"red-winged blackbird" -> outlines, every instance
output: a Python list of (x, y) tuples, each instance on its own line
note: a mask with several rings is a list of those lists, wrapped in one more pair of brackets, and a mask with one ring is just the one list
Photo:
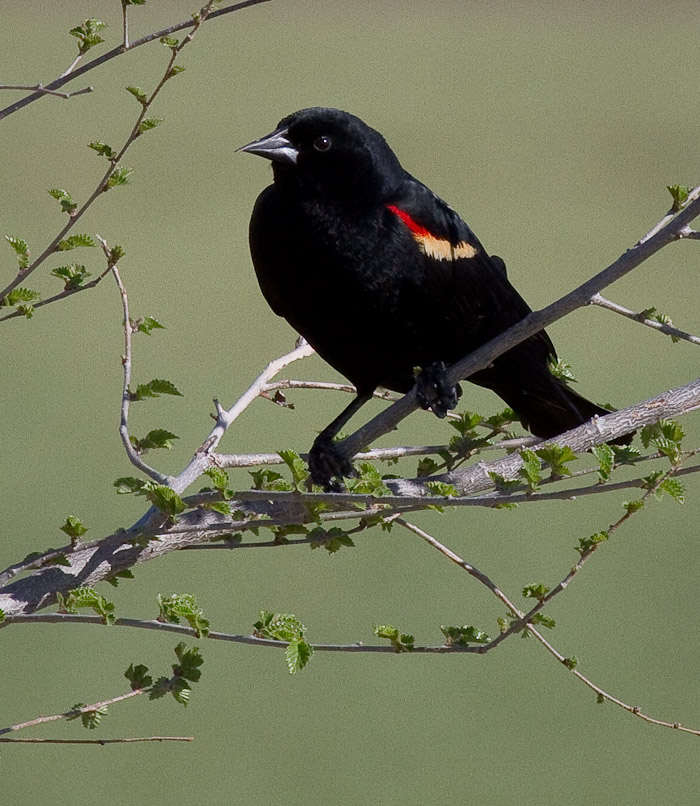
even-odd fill
[[(525, 317), (532, 310), (508, 281), (503, 260), (489, 255), (466, 224), (442, 199), (404, 170), (383, 136), (354, 115), (334, 109), (310, 108), (285, 117), (274, 132), (239, 149), (271, 159), (274, 181), (257, 199), (250, 223), (250, 248), (261, 291), (274, 311), (287, 320), (327, 362), (353, 382), (358, 396), (319, 435), (310, 451), (311, 480), (327, 489), (341, 489), (342, 477), (352, 474), (352, 465), (334, 449), (333, 438), (378, 386), (405, 393), (417, 382), (418, 402), (441, 417), (456, 404), (460, 389), (447, 385), (444, 369)], [(547, 334), (543, 330), (497, 358), (490, 367), (471, 376), (468, 380), (497, 392), (533, 434), (548, 439), (606, 411), (571, 390), (550, 372), (549, 364), (557, 355)], [(415, 367), (423, 368), (416, 382)]]

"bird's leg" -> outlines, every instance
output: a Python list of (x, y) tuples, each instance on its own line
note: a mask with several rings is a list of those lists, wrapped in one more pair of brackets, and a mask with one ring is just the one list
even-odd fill
[(373, 391), (358, 393), (356, 397), (316, 438), (309, 453), (309, 466), (312, 483), (320, 486), (327, 492), (339, 492), (344, 489), (343, 478), (353, 476), (355, 471), (351, 461), (338, 447), (333, 440), (339, 431), (372, 396)]
[(425, 367), (421, 371), (416, 380), (416, 391), (418, 404), (425, 410), (431, 410), (439, 418), (444, 418), (449, 410), (455, 408), (462, 393), (460, 385), (450, 385), (446, 376), (446, 367), (443, 361), (439, 361)]

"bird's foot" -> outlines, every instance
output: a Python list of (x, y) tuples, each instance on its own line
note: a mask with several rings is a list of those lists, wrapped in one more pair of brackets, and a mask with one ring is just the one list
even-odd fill
[(315, 484), (323, 488), (324, 492), (343, 492), (345, 488), (342, 478), (355, 476), (356, 472), (351, 461), (331, 438), (321, 434), (316, 438), (309, 452), (309, 465), (311, 481)]
[(461, 387), (457, 385), (450, 385), (446, 376), (446, 365), (441, 361), (432, 364), (422, 369), (416, 380), (416, 391), (418, 404), (425, 410), (431, 410), (439, 418), (444, 418), (449, 410), (455, 408), (461, 395)]

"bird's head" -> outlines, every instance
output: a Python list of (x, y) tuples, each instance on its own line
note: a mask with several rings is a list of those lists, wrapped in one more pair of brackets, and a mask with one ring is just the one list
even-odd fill
[(357, 117), (341, 110), (325, 108), (311, 108), (296, 112), (284, 118), (273, 132), (238, 149), (262, 156), (272, 161), (276, 184), (301, 187), (307, 193), (349, 202), (388, 197), (401, 181), (403, 171), (397, 158), (380, 133), (370, 127)]

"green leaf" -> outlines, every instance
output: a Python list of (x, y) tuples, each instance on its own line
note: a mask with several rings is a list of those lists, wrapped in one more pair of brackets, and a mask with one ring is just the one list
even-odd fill
[(292, 614), (278, 614), (270, 611), (263, 610), (259, 612), (259, 620), (253, 625), (254, 629), (253, 635), (260, 638), (283, 641), (289, 644), (285, 652), (285, 658), (289, 672), (293, 674), (302, 669), (307, 664), (313, 653), (313, 649), (306, 641), (304, 635), (306, 627)]
[(561, 359), (557, 360), (553, 358), (550, 358), (549, 363), (549, 369), (552, 375), (561, 380), (566, 384), (572, 383), (576, 383), (577, 381), (572, 372), (571, 366), (565, 361)]
[(485, 644), (490, 642), (490, 637), (483, 631), (471, 625), (453, 626), (441, 625), (440, 629), (444, 636), (446, 646), (467, 646), (471, 643)]
[(160, 43), (166, 46), (171, 49), (175, 49), (179, 44), (179, 40), (171, 36), (164, 36), (159, 39)]
[(678, 422), (666, 419), (662, 419), (656, 423), (645, 426), (642, 430), (640, 435), (643, 446), (648, 449), (650, 445), (658, 448), (659, 444), (667, 445), (674, 442), (678, 450), (684, 437), (684, 432), (682, 427)]
[(133, 169), (122, 166), (116, 166), (110, 176), (104, 189), (105, 191), (114, 188), (114, 187), (129, 184), (129, 180), (133, 173)]
[(91, 276), (84, 265), (78, 264), (70, 264), (72, 265), (55, 268), (49, 274), (63, 280), (65, 290), (72, 290), (81, 287), (83, 282), (87, 277)]
[(168, 80), (169, 79), (182, 72), (187, 68), (176, 64), (171, 69), (167, 76)]
[(91, 586), (82, 586), (69, 592), (65, 597), (60, 593), (56, 593), (59, 612), (70, 613), (78, 613), (79, 609), (84, 608), (89, 608), (102, 617), (105, 624), (110, 625), (114, 624), (115, 618), (114, 611), (115, 605), (99, 594)]
[(293, 614), (276, 613), (262, 609), (259, 613), (259, 620), (253, 624), (254, 630), (253, 635), (257, 637), (288, 642), (299, 641), (304, 638), (305, 628), (298, 618)]
[(199, 653), (199, 649), (195, 647), (188, 649), (185, 643), (181, 642), (176, 646), (175, 651), (179, 663), (172, 667), (175, 675), (180, 676), (189, 681), (195, 683), (199, 681), (201, 677), (201, 670), (198, 668), (203, 664), (204, 660)]
[(389, 640), (393, 646), (397, 654), (413, 651), (415, 642), (414, 636), (407, 634), (403, 634), (395, 627), (388, 625), (379, 625), (374, 627), (374, 633), (377, 637)]
[(153, 682), (152, 678), (148, 673), (148, 667), (141, 664), (135, 666), (131, 664), (124, 674), (124, 675), (130, 683), (132, 690), (142, 690), (151, 686)]
[(526, 585), (523, 589), (522, 594), (524, 598), (533, 598), (542, 601), (550, 590), (550, 588), (541, 583)]
[(581, 556), (587, 552), (595, 548), (598, 544), (608, 540), (610, 534), (606, 531), (602, 531), (587, 537), (579, 539), (579, 545), (575, 547)]
[(94, 141), (87, 145), (90, 148), (96, 151), (99, 156), (103, 156), (110, 160), (116, 159), (117, 153), (107, 144), (101, 141)]
[(593, 447), (591, 450), (599, 464), (598, 473), (600, 482), (604, 482), (609, 480), (615, 463), (615, 454), (612, 447), (606, 444)]
[(153, 330), (158, 329), (164, 329), (164, 326), (156, 319), (152, 317), (147, 317), (143, 318), (137, 319), (131, 322), (133, 330), (147, 335), (151, 335)]
[(690, 188), (686, 186), (677, 184), (667, 185), (667, 189), (672, 196), (673, 202), (671, 209), (672, 212), (677, 212), (681, 210), (687, 201), (690, 192)]
[(472, 435), (475, 428), (483, 422), (483, 417), (476, 413), (464, 411), (455, 419), (451, 419), (448, 421), (450, 426), (456, 429), (461, 436), (467, 437)]
[(130, 400), (133, 402), (143, 400), (149, 398), (156, 398), (163, 394), (178, 396), (183, 396), (170, 381), (159, 379), (154, 379), (147, 383), (137, 385), (136, 392), (130, 391)]
[(22, 302), (31, 302), (40, 298), (40, 294), (37, 292), (27, 288), (21, 287), (17, 287), (10, 291), (0, 302), (0, 307), (5, 306), (14, 306)]
[(221, 492), (225, 491), (229, 486), (229, 479), (228, 474), (225, 470), (215, 466), (207, 468), (203, 473), (211, 479), (215, 489)]
[(106, 24), (99, 20), (94, 18), (89, 18), (81, 25), (70, 30), (69, 33), (79, 39), (78, 46), (80, 55), (82, 55), (95, 46), (105, 41), (97, 32), (106, 27)]
[(73, 706), (71, 710), (79, 712), (67, 717), (67, 721), (71, 721), (80, 718), (84, 728), (89, 729), (95, 729), (101, 722), (102, 716), (107, 715), (108, 711), (107, 705), (93, 710), (83, 711), (79, 709), (87, 707), (82, 703), (78, 703)]
[(76, 516), (67, 516), (65, 523), (59, 528), (72, 539), (78, 539), (88, 531), (88, 530)]
[(351, 493), (370, 495), (377, 497), (392, 495), (391, 490), (385, 485), (383, 476), (378, 468), (368, 462), (361, 462), (356, 466), (357, 474), (357, 479), (348, 487)]
[(139, 135), (145, 132), (153, 129), (160, 125), (164, 120), (161, 118), (152, 117), (144, 119), (139, 125), (138, 132)]
[(500, 474), (493, 472), (489, 472), (489, 475), (492, 480), (497, 491), (510, 493), (522, 486), (522, 482), (518, 479), (506, 479)]
[(308, 663), (313, 653), (313, 649), (306, 641), (300, 640), (296, 640), (289, 643), (285, 651), (285, 658), (287, 665), (290, 674), (294, 674), (302, 670)]
[(431, 481), (427, 481), (425, 485), (431, 492), (434, 496), (449, 497), (459, 497), (459, 492), (454, 485), (436, 480)]
[(523, 461), (523, 467), (518, 470), (518, 475), (526, 481), (530, 492), (534, 492), (539, 486), (541, 479), (541, 467), (539, 458), (536, 454), (529, 450), (524, 450), (519, 453)]
[(117, 494), (137, 494), (142, 492), (146, 482), (140, 479), (133, 477), (120, 477), (113, 484), (117, 489)]
[(3, 623), (5, 620), (5, 614), (3, 610), (1, 608), (0, 611), (0, 623)]
[(348, 547), (356, 547), (351, 537), (338, 527), (334, 527), (328, 530), (319, 526), (315, 528), (310, 532), (311, 542), (311, 549), (322, 547), (330, 554), (338, 552), (343, 546)]
[(611, 447), (614, 453), (614, 461), (615, 465), (634, 465), (641, 457), (641, 452), (636, 448), (628, 446), (622, 446), (612, 445)]
[(248, 471), (253, 480), (253, 489), (257, 490), (278, 491), (292, 491), (293, 488), (290, 482), (284, 479), (281, 474), (266, 468), (254, 471)]
[(536, 449), (535, 454), (543, 461), (544, 465), (550, 468), (552, 477), (557, 478), (571, 475), (571, 470), (567, 467), (567, 463), (577, 459), (577, 457), (573, 450), (568, 446), (560, 446), (554, 443), (545, 445)]
[(172, 665), (173, 677), (170, 681), (164, 680), (165, 686), (161, 678), (155, 685), (165, 687), (166, 691), (170, 691), (176, 701), (184, 705), (188, 704), (191, 692), (191, 684), (197, 683), (201, 678), (201, 671), (200, 667), (203, 663), (203, 659), (199, 653), (199, 649), (195, 647), (188, 649), (185, 643), (181, 642), (175, 648), (178, 663)]
[(147, 94), (144, 90), (139, 87), (135, 86), (127, 86), (126, 90), (130, 93), (142, 104), (146, 104), (148, 100)]
[(146, 497), (157, 509), (165, 514), (175, 523), (177, 519), (177, 516), (186, 510), (187, 506), (180, 496), (172, 489), (164, 485), (155, 484), (151, 482), (148, 482), (144, 485), (143, 492)]
[(518, 419), (516, 414), (512, 408), (505, 408), (505, 409), (485, 419), (483, 422), (495, 431), (503, 431), (505, 427)]
[(622, 503), (624, 507), (628, 513), (632, 514), (637, 511), (643, 508), (645, 504), (644, 500), (640, 499)]
[(570, 670), (575, 670), (578, 665), (579, 661), (574, 655), (569, 658), (565, 658), (562, 662), (565, 667)]
[(130, 437), (131, 444), (140, 455), (150, 450), (157, 449), (173, 449), (173, 444), (172, 440), (180, 438), (178, 436), (164, 429), (153, 429), (143, 438)]
[(106, 577), (104, 581), (114, 587), (118, 587), (120, 579), (134, 579), (134, 573), (129, 569), (123, 569), (108, 577)]
[(56, 251), (67, 251), (81, 247), (95, 247), (96, 245), (92, 237), (86, 234), (76, 234), (64, 239), (62, 239), (56, 247)]
[(51, 196), (59, 201), (61, 205), (62, 211), (70, 215), (77, 209), (78, 205), (67, 191), (58, 188), (54, 188), (47, 191)]
[(5, 235), (4, 237), (16, 253), (20, 269), (24, 269), (28, 267), (30, 253), (27, 242), (20, 238), (8, 235)]
[(659, 493), (664, 492), (671, 496), (676, 501), (681, 504), (685, 503), (685, 490), (683, 485), (677, 478), (669, 477), (663, 481), (659, 487)]
[(158, 594), (157, 599), (159, 610), (158, 620), (165, 623), (180, 623), (180, 619), (184, 619), (196, 633), (197, 637), (204, 637), (208, 636), (210, 622), (204, 616), (203, 610), (197, 604), (195, 597), (190, 594), (173, 594), (167, 597)]
[(291, 472), (294, 488), (298, 491), (303, 492), (305, 488), (305, 483), (309, 475), (306, 465), (297, 452), (290, 449), (278, 451), (278, 454), (283, 460)]
[(419, 459), (417, 470), (417, 477), (426, 477), (432, 475), (440, 469), (440, 465), (433, 459), (429, 457)]
[(554, 619), (539, 612), (534, 614), (530, 620), (530, 623), (536, 626), (540, 626), (549, 629), (554, 629), (556, 623)]
[(231, 507), (227, 502), (223, 501), (214, 501), (212, 502), (207, 502), (203, 504), (203, 508), (228, 516), (232, 515)]

